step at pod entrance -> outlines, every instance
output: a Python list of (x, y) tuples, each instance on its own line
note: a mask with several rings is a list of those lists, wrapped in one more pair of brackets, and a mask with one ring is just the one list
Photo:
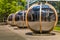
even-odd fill
[(33, 4), (28, 10), (26, 14), (26, 24), (30, 30), (34, 31), (32, 32), (41, 33), (48, 33), (53, 30), (54, 27), (56, 26), (57, 22), (58, 19), (56, 10), (55, 9), (52, 5), (48, 3), (43, 3), (45, 4), (39, 3), (41, 4)]

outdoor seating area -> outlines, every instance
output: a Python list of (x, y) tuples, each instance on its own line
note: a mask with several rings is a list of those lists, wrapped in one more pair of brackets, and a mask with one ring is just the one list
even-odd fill
[[(48, 33), (53, 30), (57, 23), (58, 19), (57, 20), (58, 16), (57, 18), (57, 12), (53, 6), (48, 3), (43, 4), (44, 3), (39, 4), (34, 4), (31, 6), (29, 6), (31, 7), (27, 9), (29, 10), (23, 11), (18, 11), (12, 16), (13, 15), (9, 16), (9, 19), (7, 19), (11, 22), (9, 22), (11, 26), (12, 24), (18, 26), (16, 27), (20, 27), (24, 28), (25, 27), (30, 28), (30, 30), (34, 31), (32, 32), (44, 33), (44, 32)], [(47, 24), (48, 24), (48, 25), (47, 26)]]
[(58, 1), (52, 0), (54, 1), (50, 0), (9, 0), (3, 1), (5, 0), (0, 0), (0, 33), (1, 37), (0, 35), (0, 40), (60, 40), (59, 36), (60, 38), (60, 1)]

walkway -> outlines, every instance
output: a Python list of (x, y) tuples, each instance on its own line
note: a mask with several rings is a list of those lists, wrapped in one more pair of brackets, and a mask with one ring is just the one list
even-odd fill
[(25, 40), (23, 37), (13, 32), (7, 28), (7, 25), (0, 25), (0, 40)]

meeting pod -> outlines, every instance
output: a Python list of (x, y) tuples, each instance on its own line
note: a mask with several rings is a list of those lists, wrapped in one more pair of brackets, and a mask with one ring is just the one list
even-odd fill
[(14, 23), (14, 14), (13, 13), (9, 15), (7, 19), (7, 24), (11, 25), (12, 26), (16, 25)]
[(16, 26), (20, 27), (18, 28), (23, 27), (21, 28), (27, 27), (26, 23), (25, 19), (26, 21), (26, 16), (25, 18), (26, 14), (26, 11), (18, 11), (15, 13), (15, 17), (14, 18)]
[(26, 17), (26, 24), (30, 30), (34, 32), (35, 33), (48, 33), (52, 31), (56, 25), (58, 20), (56, 9), (50, 4), (48, 3), (43, 3), (45, 4), (39, 3), (41, 4), (34, 4), (27, 10)]

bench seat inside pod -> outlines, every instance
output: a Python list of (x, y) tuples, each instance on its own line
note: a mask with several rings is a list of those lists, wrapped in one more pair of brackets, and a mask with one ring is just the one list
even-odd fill
[(33, 32), (38, 33), (48, 33), (53, 30), (54, 26), (56, 26), (57, 22), (57, 17), (58, 19), (57, 14), (57, 13), (54, 7), (51, 5), (47, 3), (46, 4), (42, 4), (38, 5), (38, 4), (33, 5), (28, 9), (27, 13), (26, 17), (27, 15), (26, 23), (27, 21), (28, 26)]
[(10, 25), (14, 26), (15, 25), (14, 22), (13, 18), (14, 20), (14, 14), (10, 14), (7, 19), (7, 23)]
[(24, 27), (22, 28), (27, 27), (26, 24), (25, 20), (26, 18), (25, 19), (26, 11), (18, 11), (17, 13), (16, 11), (15, 18), (15, 24), (19, 27)]

